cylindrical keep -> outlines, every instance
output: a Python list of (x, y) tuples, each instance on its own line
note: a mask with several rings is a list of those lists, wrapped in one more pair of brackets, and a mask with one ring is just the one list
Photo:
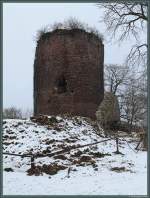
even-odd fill
[(88, 117), (95, 119), (95, 113), (104, 96), (103, 64), (104, 58), (104, 47), (102, 41), (96, 36), (83, 30), (77, 29), (71, 30), (57, 30), (43, 34), (39, 40), (37, 44), (35, 59), (34, 64), (34, 114), (36, 115), (40, 114), (55, 115), (67, 113), (74, 115), (78, 115)]

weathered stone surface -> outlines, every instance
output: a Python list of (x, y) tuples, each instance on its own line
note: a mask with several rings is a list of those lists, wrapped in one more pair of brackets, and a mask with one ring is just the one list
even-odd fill
[(77, 115), (94, 118), (95, 120), (95, 113), (100, 103), (103, 99), (104, 90), (103, 75), (103, 70), (104, 48), (101, 40), (95, 36), (82, 30), (78, 29), (72, 30), (56, 30), (52, 32), (46, 33), (39, 40), (37, 45), (34, 66), (34, 114), (36, 115), (40, 114), (55, 115), (60, 114), (69, 113), (73, 115)]
[(104, 99), (101, 103), (97, 111), (96, 110), (96, 115), (98, 123), (102, 126), (106, 127), (110, 125), (119, 121), (120, 121), (120, 112), (119, 105), (118, 101), (117, 96), (116, 97), (113, 93), (109, 92), (106, 92), (104, 95)]

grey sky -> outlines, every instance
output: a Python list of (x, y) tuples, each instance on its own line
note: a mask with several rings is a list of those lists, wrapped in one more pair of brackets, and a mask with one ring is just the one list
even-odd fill
[(104, 36), (105, 53), (104, 62), (107, 63), (113, 63), (122, 64), (125, 60), (126, 56), (129, 52), (130, 48), (134, 41), (132, 39), (125, 42), (120, 45), (112, 43), (107, 43), (107, 35), (105, 32), (105, 25), (99, 22), (100, 17), (103, 13), (97, 8), (96, 4), (90, 3), (4, 3), (3, 8), (3, 74), (4, 78), (3, 85), (4, 89), (3, 94), (4, 101), (3, 103), (4, 107), (16, 106), (16, 107), (24, 109), (28, 108), (32, 108), (33, 104), (33, 67), (35, 51), (36, 44), (35, 37), (37, 30), (49, 24), (53, 24), (55, 21), (60, 22), (70, 17), (75, 17), (79, 20), (86, 23), (90, 26), (95, 26)]

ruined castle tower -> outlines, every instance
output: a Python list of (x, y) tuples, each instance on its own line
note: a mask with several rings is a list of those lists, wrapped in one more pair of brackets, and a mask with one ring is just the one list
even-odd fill
[(44, 33), (39, 40), (37, 44), (34, 66), (34, 114), (36, 115), (40, 114), (55, 115), (66, 113), (88, 117), (95, 119), (95, 113), (100, 103), (103, 99), (104, 93), (103, 70), (104, 51), (104, 47), (102, 42), (100, 38), (93, 34), (80, 29), (74, 29), (70, 30), (64, 29), (58, 29), (51, 32)]

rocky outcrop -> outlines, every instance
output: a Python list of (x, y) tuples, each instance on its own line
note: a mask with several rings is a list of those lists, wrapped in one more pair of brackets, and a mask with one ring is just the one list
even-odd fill
[(105, 128), (109, 128), (113, 125), (114, 125), (118, 122), (120, 121), (120, 112), (119, 105), (118, 101), (117, 96), (116, 97), (113, 93), (109, 92), (106, 92), (104, 95), (104, 99), (100, 105), (97, 111), (96, 112), (97, 122), (98, 120), (99, 125), (103, 126)]

